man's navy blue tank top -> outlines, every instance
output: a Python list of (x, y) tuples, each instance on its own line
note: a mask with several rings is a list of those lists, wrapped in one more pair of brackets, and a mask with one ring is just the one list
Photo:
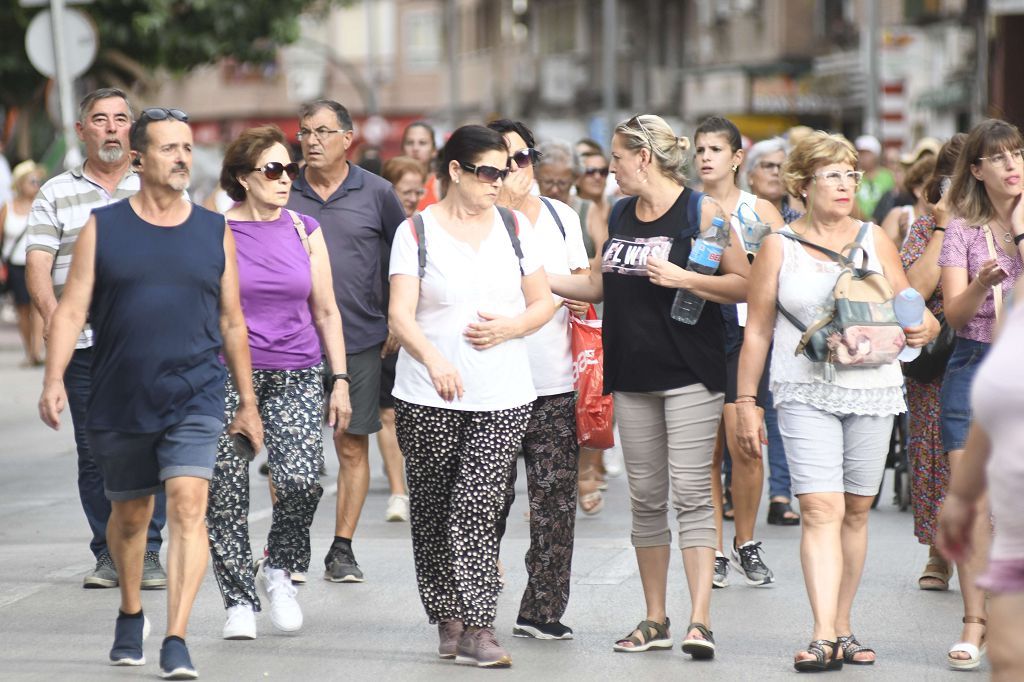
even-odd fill
[(224, 385), (226, 373), (218, 358), (222, 343), (219, 325), (221, 279), (226, 261), (223, 247), (225, 218), (194, 204), (187, 221), (172, 227), (155, 226), (139, 218), (127, 199), (93, 211), (96, 221), (95, 282), (89, 314), (94, 332), (91, 390), (88, 405), (86, 428), (131, 433), (156, 433), (178, 423), (188, 415), (208, 415), (222, 420), (224, 416)]

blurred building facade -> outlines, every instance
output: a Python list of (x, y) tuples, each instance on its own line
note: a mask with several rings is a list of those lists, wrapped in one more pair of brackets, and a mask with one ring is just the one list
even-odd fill
[(380, 146), (385, 156), (395, 153), (403, 127), (422, 117), (446, 131), (458, 124), (500, 115), (528, 120), (541, 135), (571, 139), (586, 135), (607, 140), (609, 114), (602, 97), (607, 79), (603, 56), (613, 52), (614, 119), (645, 111), (662, 114), (688, 134), (701, 117), (714, 113), (732, 117), (749, 138), (760, 139), (800, 123), (854, 134), (874, 129), (888, 146), (909, 148), (923, 134), (944, 137), (965, 128), (988, 107), (1024, 109), (1008, 74), (1024, 46), (1006, 38), (1024, 13), (1020, 0), (926, 0), (614, 0), (616, 21), (606, 30), (602, 0), (365, 0), (332, 10), (327, 17), (303, 17), (301, 41), (280, 50), (274, 64), (253, 65), (224, 62), (166, 82), (144, 99), (187, 109), (196, 123), (200, 143), (232, 138), (242, 127), (272, 120), (294, 136), (298, 103), (321, 96), (339, 100), (352, 110), (361, 142)]

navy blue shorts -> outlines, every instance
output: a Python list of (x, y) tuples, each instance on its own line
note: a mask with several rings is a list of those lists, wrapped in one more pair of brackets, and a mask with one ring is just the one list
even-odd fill
[(990, 348), (990, 344), (973, 340), (957, 337), (954, 350), (948, 362), (941, 389), (941, 431), (944, 450), (947, 452), (964, 449), (971, 421), (971, 406), (970, 393), (976, 371)]
[(108, 431), (88, 430), (87, 435), (90, 448), (102, 472), (106, 497), (113, 501), (125, 501), (156, 494), (167, 479), (182, 476), (211, 479), (215, 463), (218, 440), (225, 426), (221, 419), (203, 415), (188, 415), (180, 422), (160, 432), (139, 434)]

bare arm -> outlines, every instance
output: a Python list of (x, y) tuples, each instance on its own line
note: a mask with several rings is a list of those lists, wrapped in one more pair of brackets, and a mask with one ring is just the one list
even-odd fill
[(941, 268), (941, 280), (943, 288), (944, 312), (947, 322), (956, 330), (961, 330), (977, 313), (980, 307), (987, 297), (992, 286), (999, 283), (1006, 275), (999, 267), (996, 260), (985, 262), (977, 277), (969, 281), (966, 268), (947, 266)]
[(900, 243), (901, 232), (906, 215), (906, 213), (902, 207), (893, 207), (886, 215), (881, 224), (881, 228), (891, 242), (895, 244)]
[(54, 293), (53, 283), (51, 274), (56, 254), (37, 249), (27, 252), (26, 267), (26, 282), (30, 297), (35, 307), (44, 321), (44, 325), (48, 339), (52, 318), (58, 306), (58, 302)]
[(944, 230), (937, 230), (932, 233), (926, 246), (920, 257), (906, 270), (907, 278), (911, 286), (917, 290), (926, 300), (933, 295), (939, 283), (942, 269), (937, 263), (940, 255), (945, 234)]
[[(56, 430), (59, 426), (59, 416), (67, 401), (63, 380), (64, 373), (72, 357), (78, 337), (86, 322), (93, 291), (96, 236), (95, 218), (91, 216), (77, 238), (71, 265), (61, 301), (50, 317), (51, 325), (45, 364), (43, 392), (39, 404), (39, 411), (43, 422)], [(52, 297), (52, 286), (47, 275), (47, 286)], [(32, 251), (29, 255), (49, 255), (39, 251)]]
[(252, 370), (247, 328), (241, 306), (235, 243), (231, 230), (225, 225), (223, 243), (225, 263), (221, 281), (220, 308), (220, 327), (223, 343), (223, 353), (240, 399), (234, 419), (228, 427), (228, 432), (232, 434), (240, 433), (248, 438), (257, 452), (262, 448), (263, 430), (252, 381)]
[(773, 232), (781, 229), (785, 226), (785, 222), (778, 209), (770, 202), (764, 199), (758, 198), (755, 205), (757, 214), (763, 222), (768, 223), (771, 227)]
[(410, 275), (395, 274), (390, 277), (389, 329), (398, 339), (402, 348), (416, 360), (426, 367), (434, 387), (443, 400), (450, 402), (463, 396), (464, 388), (458, 371), (426, 337), (416, 320), (416, 311), (419, 297), (420, 281), (418, 277)]
[(986, 488), (986, 467), (991, 450), (991, 443), (987, 433), (976, 422), (971, 425), (965, 446), (965, 451), (958, 466), (953, 469), (948, 492), (939, 515), (939, 530), (936, 542), (945, 556), (958, 561), (968, 558), (972, 553), (972, 531), (978, 511), (978, 503)]
[[(881, 262), (884, 274), (897, 293), (911, 286), (907, 278), (894, 243), (887, 239), (882, 238), (884, 234), (879, 226), (875, 226), (875, 247), (876, 253)], [(938, 334), (941, 327), (938, 321), (930, 311), (925, 307), (923, 318), (923, 323), (917, 326), (904, 328), (908, 345), (912, 347), (921, 347), (935, 338)]]
[(692, 272), (663, 259), (649, 258), (647, 264), (650, 280), (654, 284), (668, 288), (688, 289), (701, 298), (718, 303), (729, 304), (744, 302), (747, 297), (747, 279), (750, 273), (750, 265), (739, 239), (732, 238), (723, 253), (718, 275), (708, 275)]
[(598, 267), (576, 274), (567, 275), (547, 274), (547, 281), (552, 292), (564, 298), (595, 303), (603, 301), (603, 280), (598, 256)]
[[(310, 298), (310, 310), (328, 361), (332, 374), (347, 373), (347, 361), (344, 343), (342, 320), (334, 295), (332, 273), (327, 249), (322, 232), (320, 228), (309, 235), (308, 240), (311, 252), (310, 256), (312, 280), (312, 290)], [(330, 397), (330, 413), (327, 420), (336, 433), (341, 433), (348, 427), (352, 412), (349, 394), (349, 382), (335, 380)]]

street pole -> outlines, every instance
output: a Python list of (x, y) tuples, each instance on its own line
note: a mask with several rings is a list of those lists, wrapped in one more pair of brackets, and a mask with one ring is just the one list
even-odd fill
[(867, 37), (866, 41), (867, 57), (867, 83), (863, 127), (865, 133), (877, 137), (879, 136), (879, 107), (880, 85), (879, 60), (879, 43), (878, 39), (879, 29), (879, 15), (878, 0), (867, 0)]
[(975, 29), (976, 37), (976, 57), (975, 96), (971, 111), (972, 125), (977, 124), (987, 117), (988, 110), (989, 58), (989, 24), (987, 8), (987, 2), (978, 2), (979, 8)]
[(59, 102), (61, 127), (65, 143), (65, 165), (70, 168), (81, 163), (82, 159), (74, 131), (73, 86), (66, 57), (65, 38), (64, 34), (65, 0), (50, 0), (51, 23), (57, 87)]
[(602, 95), (603, 111), (606, 124), (606, 132), (607, 139), (599, 141), (605, 144), (610, 144), (610, 140), (616, 125), (616, 104), (617, 90), (616, 67), (616, 55), (617, 17), (616, 6), (617, 0), (603, 0), (602, 13), (603, 28), (602, 33)]
[(447, 54), (449, 74), (449, 113), (450, 129), (454, 130), (459, 123), (460, 107), (460, 94), (459, 71), (457, 60), (460, 27), (458, 19), (459, 15), (456, 5), (456, 0), (446, 0), (444, 9), (445, 15), (445, 23), (448, 32), (447, 49)]
[(378, 86), (377, 69), (377, 27), (376, 4), (373, 0), (364, 0), (363, 9), (366, 21), (367, 41), (366, 70), (366, 78), (368, 83), (366, 107), (366, 116), (372, 116), (378, 114), (377, 95), (376, 90)]

